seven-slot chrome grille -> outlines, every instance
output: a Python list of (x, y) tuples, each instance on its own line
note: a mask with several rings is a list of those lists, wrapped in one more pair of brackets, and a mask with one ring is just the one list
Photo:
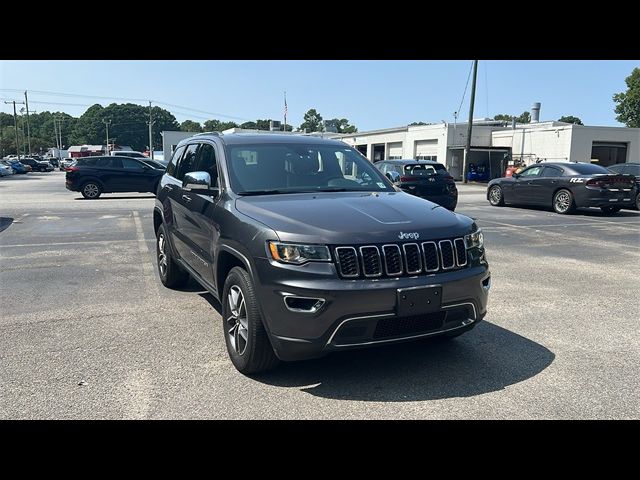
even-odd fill
[(338, 272), (342, 278), (373, 278), (407, 276), (432, 273), (460, 269), (467, 265), (467, 253), (463, 237), (436, 241), (432, 241), (396, 244), (352, 246), (341, 246), (335, 247), (335, 256)]

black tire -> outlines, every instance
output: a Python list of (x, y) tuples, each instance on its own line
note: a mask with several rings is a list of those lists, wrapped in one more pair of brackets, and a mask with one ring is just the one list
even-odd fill
[(601, 207), (601, 211), (606, 215), (612, 215), (619, 212), (621, 209), (621, 207), (613, 206), (607, 206), (605, 207)]
[(504, 206), (504, 200), (502, 188), (498, 185), (494, 185), (488, 190), (488, 195), (489, 201), (492, 206)]
[(570, 190), (566, 189), (559, 189), (554, 195), (552, 203), (553, 208), (556, 213), (561, 214), (569, 214), (575, 212), (575, 202), (572, 194)]
[[(244, 269), (239, 267), (234, 267), (229, 273), (225, 281), (222, 298), (221, 297), (223, 333), (229, 356), (233, 364), (238, 371), (246, 375), (262, 372), (275, 368), (280, 363), (274, 352), (262, 321), (254, 288), (250, 277)], [(244, 316), (244, 325), (242, 321)]]
[(190, 275), (177, 264), (171, 255), (170, 247), (167, 241), (167, 233), (163, 224), (161, 224), (156, 235), (156, 257), (160, 279), (163, 285), (168, 288), (179, 288), (185, 286), (189, 279)]
[(635, 206), (636, 210), (640, 210), (640, 193), (638, 193), (636, 197)]
[(99, 183), (93, 181), (89, 181), (84, 183), (81, 188), (81, 192), (84, 198), (89, 199), (98, 199), (102, 192), (102, 189)]

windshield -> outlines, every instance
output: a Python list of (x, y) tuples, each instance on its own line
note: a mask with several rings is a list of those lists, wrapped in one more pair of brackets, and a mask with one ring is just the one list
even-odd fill
[(392, 187), (370, 162), (350, 147), (335, 145), (295, 144), (265, 144), (227, 146), (228, 162), (232, 190), (240, 194), (261, 194), (330, 191), (395, 191)]

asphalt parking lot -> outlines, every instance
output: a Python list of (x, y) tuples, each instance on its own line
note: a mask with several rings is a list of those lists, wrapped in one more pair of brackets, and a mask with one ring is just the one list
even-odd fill
[(242, 377), (227, 359), (217, 302), (194, 283), (183, 291), (166, 290), (158, 281), (152, 220), (152, 194), (110, 194), (91, 202), (65, 189), (62, 171), (0, 178), (0, 419), (116, 419), (120, 418), (317, 419), (617, 419), (640, 418), (640, 340), (638, 290), (640, 283), (640, 213), (627, 209), (610, 218), (593, 209), (565, 217), (542, 209), (489, 207), (482, 186), (461, 186), (458, 212), (474, 217), (484, 230), (493, 283), (487, 319), (469, 333), (449, 343), (421, 342), (335, 354), (324, 359), (282, 365), (279, 369), (256, 378)]

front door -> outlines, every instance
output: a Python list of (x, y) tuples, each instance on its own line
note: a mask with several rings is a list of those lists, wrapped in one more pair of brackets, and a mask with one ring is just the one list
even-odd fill
[(531, 204), (535, 203), (536, 192), (541, 186), (536, 180), (538, 179), (543, 168), (542, 166), (532, 166), (521, 172), (519, 177), (515, 180), (514, 189), (514, 202), (525, 204)]

